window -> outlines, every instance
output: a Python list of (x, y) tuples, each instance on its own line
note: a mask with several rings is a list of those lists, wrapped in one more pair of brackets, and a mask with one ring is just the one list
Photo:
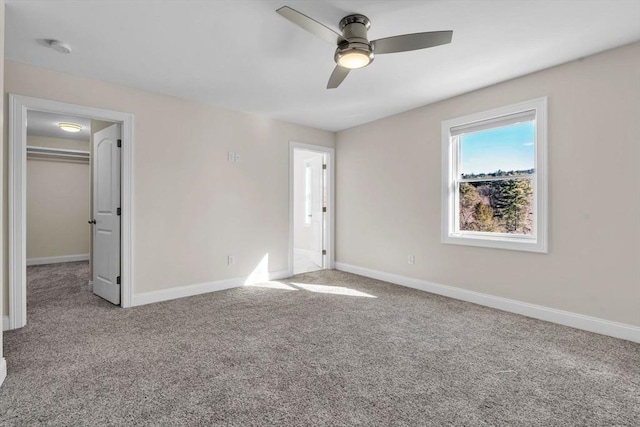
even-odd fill
[(547, 253), (546, 183), (546, 98), (539, 99), (442, 122), (442, 137), (443, 147), (442, 242), (447, 243)]
[(305, 165), (305, 212), (304, 225), (310, 228), (312, 216), (312, 170), (310, 162), (306, 160)]

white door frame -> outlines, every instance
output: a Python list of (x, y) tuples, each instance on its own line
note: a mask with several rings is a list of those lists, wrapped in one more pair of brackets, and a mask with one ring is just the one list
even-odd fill
[(133, 122), (134, 118), (132, 114), (25, 96), (9, 94), (8, 197), (9, 303), (9, 330), (25, 326), (27, 321), (26, 302), (26, 146), (27, 114), (29, 110), (63, 114), (122, 123), (121, 179), (121, 219), (122, 223), (121, 236), (121, 307), (131, 307), (132, 291), (133, 221)]
[(289, 269), (289, 276), (293, 275), (294, 263), (294, 160), (294, 153), (296, 149), (300, 149), (310, 151), (326, 154), (327, 163), (327, 171), (326, 175), (327, 179), (326, 188), (329, 193), (327, 200), (328, 205), (323, 238), (326, 243), (326, 250), (327, 252), (323, 268), (332, 270), (335, 266), (335, 167), (335, 152), (334, 148), (318, 145), (294, 142), (289, 143)]

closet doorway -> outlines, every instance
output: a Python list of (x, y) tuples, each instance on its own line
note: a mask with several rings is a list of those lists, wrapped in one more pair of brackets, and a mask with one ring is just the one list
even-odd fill
[(120, 304), (119, 278), (120, 274), (120, 223), (118, 213), (120, 206), (120, 155), (117, 141), (121, 139), (120, 124), (82, 117), (38, 111), (28, 111), (26, 138), (26, 242), (27, 290), (38, 292), (72, 292), (79, 289), (78, 283), (88, 284), (89, 290), (114, 304)]
[(130, 306), (131, 296), (130, 278), (131, 230), (131, 169), (132, 115), (28, 97), (10, 95), (9, 156), (9, 329), (24, 327), (27, 321), (27, 292), (90, 292), (116, 305)]

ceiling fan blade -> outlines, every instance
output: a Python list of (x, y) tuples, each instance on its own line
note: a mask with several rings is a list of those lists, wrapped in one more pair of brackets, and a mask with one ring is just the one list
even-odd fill
[(427, 32), (401, 35), (375, 40), (371, 42), (374, 48), (375, 54), (383, 54), (409, 51), (432, 47), (450, 43), (452, 39), (453, 31), (438, 31), (436, 32)]
[(349, 73), (350, 69), (342, 67), (337, 65), (331, 75), (327, 85), (327, 89), (333, 89), (338, 87), (342, 83)]
[(341, 42), (346, 41), (343, 36), (315, 20), (287, 6), (283, 6), (275, 11), (285, 18), (316, 36), (334, 45), (336, 45)]

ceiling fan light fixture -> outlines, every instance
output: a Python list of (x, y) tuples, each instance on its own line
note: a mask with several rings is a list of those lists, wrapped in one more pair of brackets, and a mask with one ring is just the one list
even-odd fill
[(337, 64), (332, 73), (327, 84), (327, 89), (335, 89), (342, 83), (352, 69), (367, 67), (374, 60), (374, 51), (379, 54), (405, 52), (433, 47), (451, 43), (453, 31), (436, 31), (406, 34), (382, 38), (370, 41), (368, 35), (371, 23), (366, 16), (359, 14), (351, 14), (343, 18), (339, 23), (341, 34), (310, 17), (287, 6), (283, 6), (275, 11), (294, 24), (337, 47), (334, 56), (334, 60)]
[(82, 126), (77, 124), (69, 123), (58, 123), (58, 127), (62, 130), (67, 132), (76, 133), (81, 131), (82, 130)]
[(355, 69), (362, 68), (368, 65), (371, 61), (368, 55), (362, 52), (356, 51), (352, 51), (340, 56), (338, 59), (338, 64), (345, 68), (351, 69)]
[(351, 69), (355, 69), (362, 68), (368, 65), (372, 62), (374, 56), (372, 51), (365, 45), (367, 47), (349, 46), (345, 48), (338, 48), (335, 55), (335, 60), (338, 65), (344, 68)]

